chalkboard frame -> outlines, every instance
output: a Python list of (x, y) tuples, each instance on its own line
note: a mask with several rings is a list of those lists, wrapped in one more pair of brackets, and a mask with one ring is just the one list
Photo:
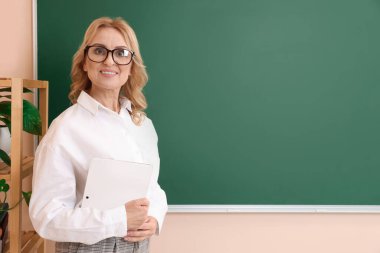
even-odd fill
[[(196, 210), (191, 207), (199, 208), (198, 211), (207, 210), (215, 210), (210, 212), (215, 212), (216, 209), (213, 209), (215, 206), (227, 212), (235, 210), (235, 211), (244, 210), (250, 210), (254, 212), (254, 210), (264, 210), (268, 211), (273, 210), (294, 210), (290, 212), (296, 212), (299, 210), (307, 212), (307, 210), (311, 212), (324, 212), (324, 210), (329, 210), (335, 212), (340, 212), (344, 211), (353, 212), (378, 212), (379, 208), (378, 205), (317, 205), (290, 205), (290, 208), (283, 208), (289, 205), (248, 205), (250, 204), (242, 205), (198, 205), (193, 205), (170, 205), (175, 209), (180, 212), (181, 210), (178, 206), (186, 206), (190, 209), (187, 210)], [(271, 207), (267, 210), (265, 208), (267, 207)], [(37, 66), (37, 64), (34, 65)]]

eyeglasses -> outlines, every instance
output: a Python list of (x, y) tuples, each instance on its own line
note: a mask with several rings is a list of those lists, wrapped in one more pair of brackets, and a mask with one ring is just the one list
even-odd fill
[(85, 49), (85, 53), (89, 59), (90, 60), (94, 62), (100, 63), (105, 61), (107, 58), (109, 53), (111, 52), (112, 58), (115, 63), (119, 65), (128, 65), (132, 60), (135, 54), (134, 52), (123, 48), (118, 48), (111, 50), (108, 49), (102, 46), (87, 46)]

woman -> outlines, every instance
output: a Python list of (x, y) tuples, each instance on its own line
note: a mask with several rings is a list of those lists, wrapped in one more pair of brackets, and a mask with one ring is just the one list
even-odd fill
[[(161, 230), (167, 208), (166, 195), (157, 182), (159, 171), (159, 159), (157, 145), (157, 136), (151, 120), (147, 118), (143, 110), (147, 107), (142, 90), (147, 81), (147, 76), (134, 31), (123, 19), (99, 18), (91, 23), (85, 34), (83, 42), (73, 58), (71, 91), (69, 97), (73, 105), (55, 119), (37, 149), (35, 157), (33, 181), (33, 193), (30, 205), (30, 217), (37, 232), (44, 238), (56, 241), (56, 252), (148, 252), (149, 237)], [(116, 208), (104, 211), (93, 208), (80, 208), (89, 165), (92, 158), (107, 158), (152, 164), (154, 169), (154, 183), (150, 187), (147, 198), (130, 201)]]

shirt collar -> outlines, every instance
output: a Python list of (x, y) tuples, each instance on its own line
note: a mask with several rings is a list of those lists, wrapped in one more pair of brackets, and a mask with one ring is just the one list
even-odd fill
[[(90, 112), (94, 115), (96, 115), (100, 107), (106, 110), (110, 110), (106, 108), (92, 97), (86, 92), (82, 90), (77, 100), (77, 103)], [(128, 110), (128, 111), (132, 112), (132, 104), (130, 100), (125, 97), (121, 97), (120, 100), (121, 109), (123, 108)]]
[(130, 112), (132, 112), (132, 104), (130, 100), (125, 97), (121, 97), (120, 100), (120, 102), (121, 108), (125, 108), (126, 109)]

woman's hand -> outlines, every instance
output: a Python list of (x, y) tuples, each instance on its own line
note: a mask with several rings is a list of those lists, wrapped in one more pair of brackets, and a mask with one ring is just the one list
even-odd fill
[(157, 220), (153, 217), (149, 216), (147, 220), (136, 230), (128, 230), (127, 236), (123, 238), (126, 240), (130, 242), (136, 242), (141, 241), (145, 239), (149, 238), (154, 234), (155, 234), (157, 227)]
[(127, 224), (128, 230), (136, 230), (140, 228), (148, 218), (147, 214), (149, 207), (149, 203), (148, 199), (144, 198), (140, 199), (138, 199), (130, 201), (125, 204), (125, 207), (127, 215)]

